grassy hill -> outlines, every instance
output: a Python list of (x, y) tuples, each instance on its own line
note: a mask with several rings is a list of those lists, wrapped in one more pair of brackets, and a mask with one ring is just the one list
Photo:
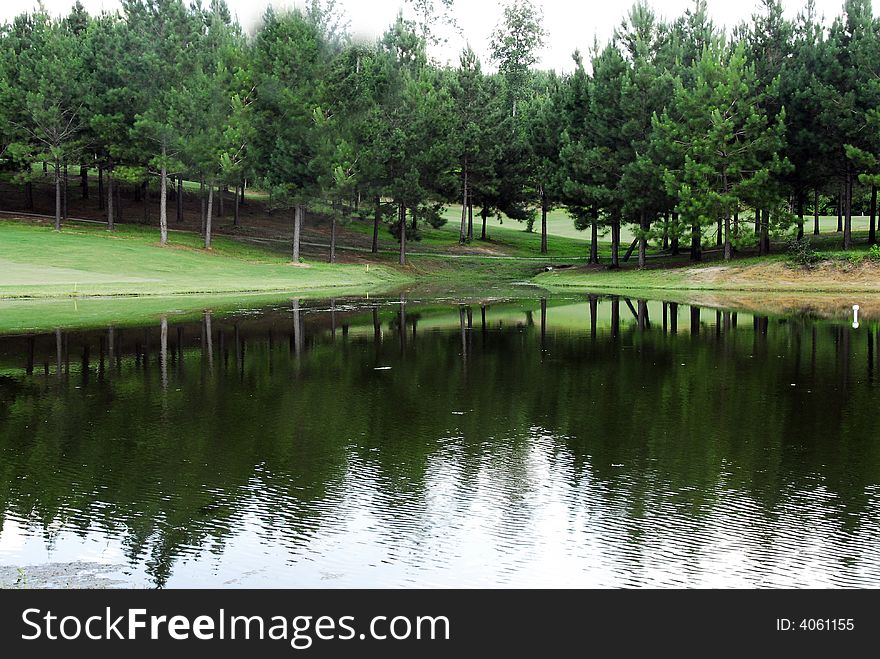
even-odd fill
[(200, 249), (198, 234), (173, 232), (168, 247), (159, 246), (155, 229), (121, 225), (112, 234), (99, 226), (70, 224), (59, 233), (44, 225), (0, 220), (0, 297), (45, 297), (198, 294), (260, 292), (296, 292), (354, 286), (365, 291), (406, 281), (405, 275), (384, 266), (373, 264), (330, 264), (315, 262), (293, 265), (285, 255), (218, 236), (211, 251)]

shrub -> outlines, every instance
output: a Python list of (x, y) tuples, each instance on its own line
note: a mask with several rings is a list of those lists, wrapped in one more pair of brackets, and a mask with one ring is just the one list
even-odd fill
[(874, 243), (870, 248), (867, 254), (867, 259), (874, 261), (880, 261), (880, 245)]
[(847, 253), (845, 257), (848, 264), (854, 266), (860, 266), (867, 256), (867, 253), (857, 252)]
[(787, 243), (787, 248), (788, 258), (791, 263), (803, 267), (812, 267), (821, 260), (820, 254), (812, 249), (811, 243), (809, 238), (805, 237), (800, 239), (794, 238), (789, 239)]

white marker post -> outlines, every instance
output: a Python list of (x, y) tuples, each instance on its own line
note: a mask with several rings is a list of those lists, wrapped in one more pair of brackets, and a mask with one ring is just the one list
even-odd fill
[(853, 305), (854, 320), (852, 325), (853, 329), (858, 329), (859, 327), (858, 312), (859, 314), (860, 306), (858, 305)]

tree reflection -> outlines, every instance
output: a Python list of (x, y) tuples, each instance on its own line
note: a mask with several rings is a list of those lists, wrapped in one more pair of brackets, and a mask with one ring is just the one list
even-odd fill
[[(216, 317), (207, 310), (198, 323), (181, 324), (166, 316), (149, 328), (0, 338), (3, 371), (0, 377), (0, 516), (21, 519), (50, 537), (62, 527), (86, 536), (95, 527), (122, 539), (129, 561), (145, 566), (157, 586), (164, 586), (182, 557), (222, 552), (248, 515), (257, 517), (260, 540), (295, 552), (348, 516), (350, 505), (365, 505), (380, 523), (375, 532), (391, 548), (403, 538), (427, 543), (438, 499), (431, 492), (442, 479), (444, 514), (466, 517), (473, 506), (489, 507), (497, 542), (528, 546), (544, 512), (535, 498), (543, 486), (536, 463), (555, 481), (563, 475), (576, 495), (561, 498), (574, 528), (587, 515), (626, 531), (616, 566), (621, 570), (645, 571), (643, 554), (656, 534), (654, 510), (668, 511), (671, 523), (698, 528), (728, 496), (751, 501), (761, 510), (756, 525), (772, 535), (772, 520), (820, 486), (832, 494), (814, 503), (848, 537), (856, 537), (871, 511), (871, 492), (880, 482), (880, 447), (872, 440), (878, 329), (864, 325), (865, 339), (842, 325), (756, 316), (737, 327), (737, 313), (711, 313), (701, 334), (701, 308), (690, 306), (690, 337), (678, 335), (678, 304), (622, 300), (631, 312), (621, 319), (621, 298), (591, 296), (572, 308), (551, 299), (480, 305), (480, 340), (474, 346), (473, 306), (436, 303), (300, 304), (252, 317)], [(697, 533), (681, 541), (694, 558), (712, 551), (710, 536)], [(231, 346), (235, 367), (214, 369), (214, 336), (224, 365)], [(34, 367), (55, 361), (55, 385)], [(651, 330), (650, 313), (662, 314), (663, 331)], [(767, 552), (773, 537), (762, 537), (751, 550)], [(481, 499), (486, 479), (493, 483), (491, 499)], [(585, 496), (603, 503), (585, 512)], [(338, 326), (344, 328), (346, 341), (333, 343)], [(158, 369), (149, 367), (150, 355), (158, 355)]]

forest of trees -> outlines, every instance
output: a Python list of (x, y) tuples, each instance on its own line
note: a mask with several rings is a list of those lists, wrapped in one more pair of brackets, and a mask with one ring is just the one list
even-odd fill
[[(486, 218), (498, 214), (539, 227), (545, 252), (547, 211), (563, 207), (591, 238), (590, 261), (598, 262), (597, 239), (610, 233), (613, 267), (628, 247), (644, 265), (649, 240), (674, 254), (687, 249), (696, 261), (708, 245), (723, 248), (725, 259), (749, 247), (768, 253), (772, 236), (818, 233), (820, 209), (835, 209), (844, 249), (853, 246), (853, 209), (870, 214), (869, 242), (875, 243), (876, 187), (880, 182), (880, 20), (872, 15), (871, 0), (846, 0), (838, 17), (823, 22), (810, 0), (794, 21), (785, 17), (780, 0), (762, 0), (751, 21), (726, 30), (710, 21), (704, 0), (673, 20), (660, 19), (646, 2), (634, 4), (610, 41), (573, 54), (575, 68), (563, 75), (534, 68), (546, 39), (540, 7), (529, 0), (509, 0), (488, 45), (492, 60), (484, 65), (470, 47), (462, 52), (457, 66), (443, 66), (429, 56), (454, 0), (406, 0), (413, 22), (401, 15), (374, 44), (354, 40), (334, 0), (310, 0), (302, 10), (268, 11), (252, 35), (238, 25), (223, 1), (123, 0), (121, 11), (90, 16), (78, 2), (66, 17), (56, 19), (40, 9), (17, 17), (0, 31), (0, 169), (29, 196), (38, 177), (55, 176), (55, 227), (60, 230), (67, 177), (80, 175), (84, 196), (95, 183), (111, 230), (118, 182), (159, 191), (161, 242), (168, 240), (169, 204), (180, 199), (184, 180), (201, 183), (204, 246), (210, 247), (217, 190), (234, 190), (237, 206), (245, 182), (268, 192), (272, 209), (289, 214), (294, 230), (292, 257), (299, 260), (299, 235), (306, 208), (319, 207), (329, 220), (332, 261), (338, 224), (356, 216), (373, 221), (373, 250), (384, 225), (400, 243), (400, 263), (423, 224), (441, 224), (444, 204), (462, 204), (460, 242), (487, 239)], [(638, 236), (632, 245), (620, 245), (624, 223)]]

